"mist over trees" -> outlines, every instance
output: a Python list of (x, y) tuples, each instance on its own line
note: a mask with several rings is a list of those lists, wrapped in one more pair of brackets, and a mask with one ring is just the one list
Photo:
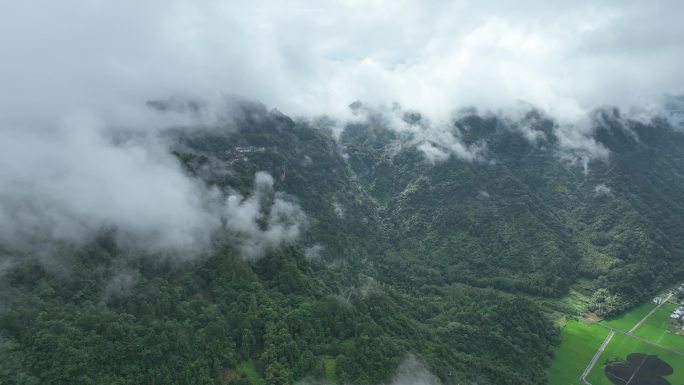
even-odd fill
[[(199, 229), (203, 247), (171, 250), (133, 242), (115, 226), (100, 227), (84, 239), (51, 239), (50, 248), (37, 250), (3, 239), (0, 293), (0, 383), (83, 384), (92, 383), (149, 384), (220, 383), (285, 384), (322, 381), (358, 384), (404, 383), (405, 367), (414, 367), (427, 383), (543, 384), (559, 333), (535, 298), (563, 296), (578, 279), (589, 281), (594, 294), (592, 310), (609, 315), (642, 302), (658, 289), (681, 278), (684, 267), (679, 257), (684, 249), (684, 208), (678, 192), (683, 191), (684, 134), (665, 119), (642, 122), (623, 117), (618, 110), (598, 110), (590, 127), (570, 141), (566, 128), (535, 109), (516, 117), (470, 110), (458, 113), (448, 126), (439, 126), (414, 111), (369, 109), (341, 127), (331, 119), (294, 119), (256, 103), (244, 103), (231, 119), (208, 125), (171, 127), (160, 134), (169, 154), (162, 165), (203, 197), (198, 212), (213, 219)], [(123, 151), (128, 143), (144, 143), (116, 141), (106, 145), (109, 151)], [(467, 157), (463, 151), (477, 148), (477, 157)]]
[(129, 0), (0, 1), (0, 384), (440, 385), (543, 385), (559, 340), (558, 323), (588, 310), (608, 318), (651, 299), (652, 295), (684, 279), (684, 43), (684, 4), (681, 0), (433, 1), (405, 0), (259, 0), (255, 1)]

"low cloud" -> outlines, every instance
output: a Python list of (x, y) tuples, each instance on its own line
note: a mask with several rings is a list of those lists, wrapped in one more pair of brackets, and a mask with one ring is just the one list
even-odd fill
[(678, 97), (669, 97), (666, 102), (665, 107), (665, 115), (670, 124), (680, 129), (684, 129), (684, 96), (680, 96)]
[[(115, 228), (119, 242), (151, 250), (194, 250), (209, 243), (213, 234), (224, 229), (240, 235), (246, 253), (256, 257), (275, 244), (293, 239), (303, 230), (303, 213), (292, 199), (274, 192), (254, 194), (273, 198), (261, 205), (236, 194), (229, 203), (183, 172), (155, 131), (172, 123), (214, 123), (226, 94), (258, 100), (294, 116), (331, 116), (325, 123), (337, 135), (342, 129), (337, 123), (369, 118), (369, 114), (353, 116), (346, 105), (356, 99), (375, 105), (397, 101), (404, 109), (388, 108), (380, 115), (408, 146), (415, 146), (430, 164), (453, 158), (469, 161), (487, 161), (487, 144), (466, 142), (451, 121), (453, 109), (472, 105), (485, 112), (513, 108), (522, 100), (555, 119), (560, 158), (581, 166), (588, 174), (590, 161), (606, 159), (610, 152), (594, 138), (589, 112), (602, 105), (615, 105), (625, 112), (636, 106), (648, 116), (665, 111), (673, 124), (681, 124), (683, 114), (684, 73), (679, 69), (684, 53), (684, 24), (679, 21), (684, 5), (681, 1), (536, 1), (432, 2), (410, 1), (271, 1), (240, 2), (172, 0), (97, 2), (81, 0), (0, 2), (0, 46), (5, 47), (0, 73), (0, 242), (27, 249), (55, 242), (83, 242), (103, 228)], [(166, 113), (153, 115), (140, 106), (159, 94), (205, 99), (199, 104), (172, 98), (149, 105)], [(532, 126), (520, 125), (519, 130), (530, 142), (544, 139)], [(136, 127), (136, 132), (111, 134), (111, 128)], [(249, 218), (245, 224), (230, 219), (231, 211)], [(406, 119), (405, 111), (420, 111), (422, 117)]]
[(100, 120), (90, 114), (77, 114), (64, 119), (56, 129), (6, 128), (0, 129), (0, 193), (0, 242), (24, 249), (54, 242), (83, 242), (104, 228), (115, 228), (119, 242), (153, 250), (188, 250), (207, 243), (212, 230), (220, 227), (220, 221), (207, 210), (204, 187), (183, 173), (177, 161), (168, 152), (165, 145), (154, 135), (113, 138)]
[(178, 160), (169, 153), (169, 147), (158, 130), (144, 131), (111, 130), (96, 115), (81, 113), (64, 118), (55, 128), (0, 128), (0, 244), (11, 249), (32, 252), (48, 251), (57, 243), (84, 243), (104, 231), (113, 234), (121, 247), (182, 255), (193, 255), (207, 247), (214, 237), (229, 235), (236, 239), (246, 258), (258, 258), (267, 250), (285, 242), (296, 239), (306, 224), (306, 216), (293, 198), (273, 190), (273, 179), (266, 173), (256, 173), (254, 190), (247, 198), (233, 192), (226, 196), (215, 188), (208, 188), (203, 181), (189, 176), (182, 170)]
[(97, 2), (78, 0), (53, 1), (39, 0), (29, 2), (5, 1), (0, 6), (0, 46), (7, 47), (0, 66), (0, 117), (11, 119), (53, 117), (75, 108), (106, 110), (112, 118), (155, 95), (214, 95), (230, 93), (265, 102), (291, 115), (343, 114), (347, 103), (358, 99), (374, 103), (397, 101), (405, 107), (422, 111), (436, 121), (449, 115), (454, 107), (475, 105), (479, 108), (497, 110), (524, 100), (555, 116), (574, 117), (607, 103), (621, 107), (662, 105), (663, 96), (684, 93), (684, 73), (679, 69), (684, 50), (679, 38), (684, 32), (680, 19), (684, 6), (680, 1), (590, 0), (545, 2), (526, 0), (513, 3), (497, 0), (474, 2), (390, 0), (362, 1), (272, 1), (241, 2), (172, 0)]
[(611, 152), (594, 138), (595, 127), (591, 122), (580, 122), (578, 123), (561, 123), (556, 125), (554, 132), (558, 140), (559, 154), (560, 158), (572, 164), (580, 164), (585, 175), (589, 173), (589, 163), (593, 160), (606, 160)]
[(137, 270), (129, 269), (124, 269), (117, 272), (108, 280), (104, 289), (104, 296), (105, 300), (113, 299), (127, 296), (140, 279), (140, 274)]
[(223, 214), (225, 228), (238, 239), (243, 255), (250, 260), (263, 256), (265, 252), (286, 242), (291, 242), (298, 238), (308, 222), (306, 215), (292, 197), (280, 192), (274, 192), (273, 188), (274, 180), (270, 175), (264, 172), (258, 172), (255, 176), (254, 187), (249, 196), (245, 197), (237, 193), (231, 194), (227, 199)]
[(551, 118), (540, 111), (534, 106), (527, 103), (519, 102), (514, 108), (510, 108), (499, 112), (496, 116), (507, 128), (522, 135), (530, 143), (536, 144), (546, 139), (548, 139), (545, 132), (539, 129), (539, 125), (545, 120)]
[(605, 196), (612, 196), (612, 189), (604, 184), (598, 184), (600, 185), (596, 185), (594, 191), (594, 195), (598, 197)]
[(415, 356), (409, 355), (400, 365), (394, 378), (391, 385), (441, 385), (441, 383), (437, 377), (432, 374), (425, 368), (423, 364), (418, 361)]
[(447, 130), (442, 131), (438, 130), (432, 130), (429, 132), (424, 132), (417, 141), (416, 145), (417, 149), (421, 151), (429, 163), (434, 164), (447, 160), (453, 156), (459, 159), (467, 161), (485, 160), (485, 155), (487, 147), (485, 142), (480, 142), (471, 145), (467, 145)]
[(382, 105), (371, 107), (358, 101), (349, 105), (353, 114), (349, 122), (366, 124), (371, 126), (378, 125), (398, 133), (398, 139), (394, 147), (398, 149), (407, 146), (413, 146), (421, 152), (428, 163), (433, 164), (445, 161), (453, 157), (466, 161), (484, 161), (487, 148), (486, 143), (482, 142), (467, 144), (462, 141), (460, 128), (447, 121), (443, 122), (433, 122), (419, 112), (413, 111), (405, 111), (396, 103), (389, 107)]
[(336, 216), (341, 219), (344, 219), (346, 211), (343, 205), (337, 201), (333, 201), (332, 206), (333, 204), (333, 209)]
[(320, 259), (321, 255), (321, 254), (325, 248), (320, 244), (317, 243), (309, 247), (305, 250), (305, 257), (309, 260), (313, 260)]
[(0, 278), (4, 277), (5, 272), (12, 268), (14, 264), (13, 260), (8, 258), (6, 259), (2, 259), (5, 257), (1, 256), (0, 257)]
[(542, 140), (547, 137), (543, 131), (537, 130), (527, 124), (520, 124), (516, 126), (516, 127), (519, 132), (531, 143), (536, 143)]

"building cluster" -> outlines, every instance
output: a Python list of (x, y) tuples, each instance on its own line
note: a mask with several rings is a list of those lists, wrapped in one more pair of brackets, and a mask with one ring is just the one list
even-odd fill
[(676, 319), (681, 322), (684, 321), (684, 305), (679, 304), (681, 305), (680, 306), (674, 310), (670, 316), (671, 318)]
[[(671, 313), (670, 318), (677, 320), (680, 324), (683, 331), (684, 329), (684, 285), (680, 286), (677, 292), (677, 297), (679, 301), (679, 306)], [(657, 300), (660, 297), (656, 297)]]
[(242, 146), (237, 146), (232, 149), (226, 150), (226, 154), (231, 163), (237, 160), (241, 159), (245, 161), (248, 159), (247, 156), (258, 152), (262, 152), (267, 149), (264, 147)]
[(263, 151), (266, 149), (263, 147), (243, 146), (237, 146), (233, 149), (235, 153), (244, 154), (250, 154), (250, 153)]

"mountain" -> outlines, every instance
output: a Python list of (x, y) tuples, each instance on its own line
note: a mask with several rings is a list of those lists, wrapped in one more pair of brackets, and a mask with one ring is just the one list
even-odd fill
[[(360, 117), (338, 130), (338, 122), (327, 119), (294, 119), (256, 103), (243, 103), (231, 119), (208, 125), (169, 128), (164, 135), (185, 172), (218, 194), (229, 195), (263, 208), (255, 225), (265, 243), (276, 231), (293, 232), (286, 242), (254, 251), (254, 240), (244, 228), (213, 237), (212, 247), (191, 258), (128, 249), (117, 242), (115, 229), (105, 229), (87, 244), (65, 244), (49, 254), (28, 254), (3, 269), (0, 312), (0, 384), (176, 384), (223, 383), (258, 384), (324, 383), (376, 384), (396, 382), (397, 367), (416, 364), (428, 375), (423, 381), (451, 384), (542, 384), (559, 338), (552, 311), (573, 312), (544, 305), (545, 299), (563, 297), (580, 281), (584, 290), (618, 296), (606, 315), (630, 308), (684, 276), (684, 133), (664, 119), (632, 120), (611, 107), (597, 110), (583, 129), (567, 127), (533, 108), (514, 119), (498, 114), (461, 110), (447, 125), (439, 125), (412, 111), (378, 111), (355, 102), (351, 107)], [(201, 104), (188, 104), (192, 114), (200, 114)], [(170, 109), (157, 102), (150, 105), (162, 112)]]

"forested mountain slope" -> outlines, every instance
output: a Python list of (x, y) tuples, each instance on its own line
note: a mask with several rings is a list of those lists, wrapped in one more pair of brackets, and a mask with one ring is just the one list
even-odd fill
[[(295, 120), (257, 104), (244, 104), (239, 118), (210, 126), (171, 128), (165, 134), (182, 168), (218, 193), (274, 202), (257, 221), (262, 232), (293, 229), (282, 214), (301, 206), (300, 234), (282, 246), (265, 248), (263, 253), (251, 253), (240, 240), (248, 231), (214, 236), (212, 247), (194, 258), (125, 249), (116, 243), (115, 230), (107, 229), (86, 245), (65, 244), (48, 256), (0, 249), (10, 262), (3, 269), (0, 314), (0, 384), (146, 384), (245, 383), (289, 384), (295, 381), (374, 384), (391, 383), (397, 369), (411, 355), (445, 384), (544, 384), (559, 332), (529, 296), (563, 296), (579, 277), (591, 279), (594, 286), (620, 296), (612, 312), (631, 306), (684, 275), (684, 134), (660, 119), (642, 123), (625, 119), (612, 109), (596, 111), (587, 139), (605, 151), (601, 157), (567, 149), (557, 123), (534, 110), (514, 121), (495, 114), (462, 113), (443, 129), (474, 156), (431, 157), (417, 136), (432, 132), (431, 124), (415, 112), (401, 115), (409, 130), (397, 131), (387, 119), (362, 119), (346, 125), (340, 134), (332, 122)], [(271, 186), (259, 193), (260, 182)]]
[[(575, 159), (565, 160), (553, 128), (554, 122), (533, 111), (522, 122), (509, 122), (497, 116), (466, 116), (454, 121), (454, 129), (468, 142), (484, 141), (487, 145), (486, 160), (466, 162), (454, 157), (433, 165), (425, 162), (421, 153), (413, 147), (406, 147), (388, 157), (380, 138), (392, 134), (387, 128), (362, 125), (348, 128), (341, 138), (350, 156), (350, 165), (381, 205), (381, 211), (397, 249), (386, 260), (388, 274), (403, 274), (402, 281), (414, 279), (445, 283), (460, 282), (476, 286), (554, 296), (563, 294), (580, 275), (600, 279), (601, 285), (623, 294), (624, 306), (631, 306), (649, 296), (654, 288), (681, 276), (681, 259), (684, 249), (684, 234), (681, 226), (684, 210), (680, 197), (684, 187), (684, 135), (661, 120), (646, 124), (620, 118), (618, 110), (596, 111), (593, 139), (610, 152), (605, 159), (588, 159), (584, 167)], [(515, 126), (524, 124), (541, 134), (529, 141)], [(423, 276), (397, 266), (412, 261), (423, 269)]]

